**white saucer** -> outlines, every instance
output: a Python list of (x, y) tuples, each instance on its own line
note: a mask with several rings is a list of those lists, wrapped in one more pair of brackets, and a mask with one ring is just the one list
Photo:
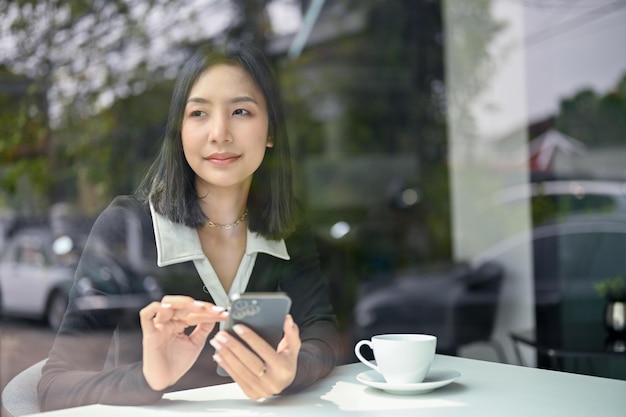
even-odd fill
[(356, 378), (360, 382), (371, 387), (379, 389), (389, 393), (403, 395), (424, 394), (449, 384), (461, 376), (460, 372), (449, 369), (431, 369), (428, 373), (423, 382), (417, 383), (395, 384), (386, 382), (381, 374), (373, 370), (359, 373)]

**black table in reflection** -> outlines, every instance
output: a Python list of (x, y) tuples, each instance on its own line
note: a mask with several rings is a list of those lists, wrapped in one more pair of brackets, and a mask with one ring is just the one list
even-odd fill
[[(548, 364), (548, 368), (556, 370), (565, 370), (564, 361), (570, 358), (574, 361), (575, 367), (580, 367), (582, 360), (593, 374), (593, 358), (611, 358), (626, 359), (626, 334), (611, 334), (604, 327), (596, 325), (576, 325), (571, 327), (569, 332), (556, 332), (542, 335), (538, 338), (535, 330), (518, 331), (510, 333), (518, 363), (526, 365), (520, 350), (520, 345), (526, 345), (536, 349), (539, 364)], [(542, 356), (545, 360), (541, 360)]]

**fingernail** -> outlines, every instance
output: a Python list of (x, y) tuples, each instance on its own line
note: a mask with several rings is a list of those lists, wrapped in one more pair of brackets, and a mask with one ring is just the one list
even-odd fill
[(233, 329), (237, 334), (241, 335), (245, 332), (244, 331), (243, 327), (239, 325), (235, 325), (234, 327), (233, 325)]
[(215, 337), (219, 342), (223, 343), (227, 343), (228, 341), (228, 340), (222, 333), (218, 333)]
[(210, 340), (210, 344), (217, 350), (221, 349), (222, 348), (221, 344), (216, 341), (215, 338)]
[(194, 300), (193, 304), (197, 306), (203, 306), (204, 304), (204, 302), (198, 300)]
[(222, 360), (220, 356), (216, 354), (212, 356), (214, 357), (213, 358), (215, 362), (220, 363), (222, 362)]
[(172, 306), (171, 304), (167, 303), (162, 303), (161, 306), (163, 308), (171, 308)]
[(212, 307), (212, 311), (218, 312), (222, 312), (225, 311), (224, 307), (219, 306), (215, 305)]

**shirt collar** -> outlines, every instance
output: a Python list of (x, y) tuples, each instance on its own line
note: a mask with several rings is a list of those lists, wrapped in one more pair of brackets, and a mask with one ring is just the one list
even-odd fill
[[(157, 249), (157, 262), (158, 266), (165, 266), (205, 258), (197, 232), (194, 228), (188, 227), (182, 224), (173, 222), (166, 217), (156, 212), (151, 202), (150, 208)], [(265, 253), (281, 259), (288, 260), (290, 259), (284, 240), (270, 240), (248, 229), (247, 236), (246, 254), (259, 253)]]

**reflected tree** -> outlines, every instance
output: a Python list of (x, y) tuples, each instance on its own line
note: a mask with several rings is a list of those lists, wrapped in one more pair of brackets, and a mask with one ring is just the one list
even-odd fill
[(61, 0), (0, 0), (0, 37), (2, 44), (0, 67), (4, 68), (9, 81), (2, 82), (2, 100), (16, 100), (7, 88), (23, 81), (29, 85), (19, 92), (19, 106), (2, 105), (0, 118), (16, 122), (3, 124), (0, 151), (5, 205), (15, 205), (25, 180), (42, 196), (38, 210), (43, 211), (53, 202), (79, 196), (83, 202), (90, 202), (83, 210), (95, 212), (115, 194), (131, 191), (149, 159), (153, 156), (167, 108), (171, 83), (182, 61), (194, 45), (204, 42), (226, 42), (237, 36), (248, 39), (250, 31), (245, 30), (254, 15), (256, 20), (252, 33), (261, 30), (260, 10), (267, 1), (206, 0), (190, 2), (182, 0), (77, 0), (69, 2)]
[[(319, 238), (319, 248), (331, 282), (340, 319), (349, 319), (358, 285), (370, 279), (389, 278), (398, 270), (451, 259), (450, 210), (446, 122), (447, 116), (446, 89), (444, 73), (444, 35), (442, 1), (426, 0), (369, 1), (342, 1), (343, 11), (335, 2), (336, 14), (326, 9), (319, 19), (337, 22), (332, 40), (310, 45), (296, 61), (283, 63), (282, 78), (286, 99), (299, 183), (312, 214)], [(477, 26), (476, 33), (459, 33), (456, 42), (472, 42), (459, 74), (475, 78), (471, 89), (464, 91), (462, 99), (469, 101), (485, 87), (488, 77), (484, 71), (489, 59), (487, 46), (500, 27), (490, 14), (490, 0), (454, 3)], [(410, 159), (412, 172), (402, 171), (402, 176), (382, 187), (376, 187), (401, 161)], [(329, 227), (341, 219), (352, 225), (351, 234), (339, 239), (327, 236)], [(358, 31), (346, 31), (346, 15), (362, 14), (363, 23)], [(404, 204), (401, 191), (415, 189), (420, 199), (418, 204)], [(376, 163), (365, 169), (341, 171), (347, 167), (366, 168), (369, 158)], [(368, 195), (352, 198), (355, 188)], [(316, 171), (310, 169), (312, 160), (323, 168)], [(344, 187), (336, 186), (343, 181), (351, 183)], [(469, 125), (472, 115), (464, 115)]]
[[(387, 156), (391, 165), (399, 155), (415, 160), (415, 170), (410, 176), (396, 179), (404, 185), (389, 184), (389, 193), (395, 187), (417, 187), (422, 198), (416, 207), (398, 209), (387, 196), (378, 196), (379, 205), (360, 208), (351, 207), (343, 210), (357, 223), (369, 222), (357, 242), (366, 242), (365, 258), (386, 254), (372, 268), (392, 269), (429, 260), (448, 260), (450, 256), (450, 225), (446, 119), (448, 110), (444, 74), (444, 51), (443, 2), (432, 0), (407, 0), (389, 1), (371, 0), (356, 2), (343, 2), (349, 13), (365, 10), (365, 22), (360, 32), (343, 34), (328, 42), (310, 47), (288, 72), (296, 74), (286, 80), (290, 119), (298, 121), (291, 127), (297, 140), (296, 157), (304, 161), (312, 156), (345, 164), (368, 155)], [(463, 25), (470, 33), (457, 33), (449, 42), (466, 43), (467, 56), (463, 59), (461, 68), (454, 69), (459, 75), (473, 80), (456, 100), (472, 101), (486, 86), (490, 75), (488, 45), (502, 25), (490, 15), (491, 0), (453, 2), (457, 16), (472, 21), (476, 25)], [(361, 182), (366, 183), (383, 173), (374, 170), (362, 173)], [(463, 114), (468, 128), (472, 127), (472, 114)], [(425, 243), (416, 242), (418, 233), (424, 235)], [(417, 226), (421, 231), (416, 233), (411, 226)], [(345, 195), (334, 195), (336, 201)], [(340, 24), (335, 32), (342, 33)]]
[(626, 73), (613, 89), (604, 95), (588, 89), (582, 90), (572, 96), (561, 101), (560, 110), (555, 122), (556, 128), (560, 131), (592, 147), (612, 145), (622, 145), (626, 136)]
[[(45, 95), (37, 87), (34, 81), (26, 77), (16, 75), (3, 68), (0, 71), (0, 182), (1, 186), (0, 199), (0, 208), (3, 201), (16, 194), (18, 188), (23, 189), (22, 199), (15, 203), (27, 214), (29, 206), (40, 206), (42, 203), (38, 197), (44, 192), (49, 182), (47, 153), (50, 138)], [(24, 181), (24, 178), (31, 178), (33, 181)]]

